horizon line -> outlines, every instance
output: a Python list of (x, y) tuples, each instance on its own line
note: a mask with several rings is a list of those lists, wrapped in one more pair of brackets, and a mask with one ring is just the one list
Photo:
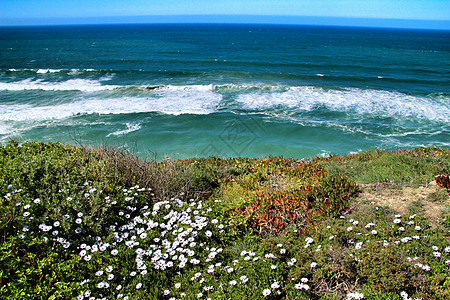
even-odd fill
[(132, 24), (240, 24), (306, 25), (331, 26), (366, 27), (384, 28), (450, 30), (450, 20), (408, 19), (365, 18), (345, 17), (298, 16), (275, 15), (271, 16), (267, 15), (222, 15), (154, 15), (132, 16), (81, 17), (73, 17), (67, 18), (63, 17), (49, 18), (12, 18), (0, 19), (0, 27), (7, 27), (40, 26), (87, 25), (109, 25)]

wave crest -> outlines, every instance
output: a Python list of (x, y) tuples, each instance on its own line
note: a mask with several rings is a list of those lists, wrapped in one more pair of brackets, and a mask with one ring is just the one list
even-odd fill
[[(223, 85), (157, 85), (153, 86), (137, 85), (109, 85), (104, 83), (111, 78), (96, 79), (71, 79), (59, 82), (49, 82), (41, 79), (33, 80), (28, 79), (16, 82), (0, 83), (0, 90), (18, 91), (25, 90), (66, 91), (81, 91), (72, 102), (53, 105), (44, 102), (39, 106), (31, 106), (23, 104), (1, 104), (3, 112), (1, 119), (17, 120), (24, 113), (30, 118), (54, 118), (67, 117), (78, 114), (111, 114), (149, 112), (160, 112), (174, 114), (207, 114), (217, 112), (250, 113), (260, 112), (275, 118), (319, 111), (344, 113), (351, 117), (356, 115), (360, 118), (373, 118), (384, 117), (450, 123), (450, 96), (438, 93), (427, 95), (410, 95), (398, 92), (368, 89), (348, 88), (328, 88), (308, 86), (246, 85), (227, 84)], [(30, 111), (15, 114), (16, 110), (21, 111), (21, 107)]]

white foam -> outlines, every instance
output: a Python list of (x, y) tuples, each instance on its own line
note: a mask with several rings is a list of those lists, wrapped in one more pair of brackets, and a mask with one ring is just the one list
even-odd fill
[(34, 72), (38, 74), (58, 73), (61, 72), (71, 72), (68, 74), (77, 74), (85, 72), (96, 72), (100, 70), (98, 70), (90, 68), (84, 69), (49, 69), (51, 68), (44, 69), (46, 68), (38, 69), (31, 69), (25, 68), (23, 69), (9, 68), (8, 71), (13, 72), (20, 72), (27, 71)]
[(261, 91), (239, 95), (237, 99), (247, 110), (265, 110), (278, 107), (299, 112), (311, 111), (320, 107), (324, 107), (332, 111), (345, 112), (363, 114), (369, 114), (374, 116), (395, 117), (408, 117), (443, 122), (450, 122), (450, 112), (449, 99), (444, 99), (440, 102), (433, 98), (408, 95), (403, 93), (368, 89), (366, 90), (353, 88), (344, 90), (326, 90), (321, 88), (311, 87), (292, 87), (284, 92), (277, 92), (265, 93)]
[(331, 153), (329, 151), (325, 150), (321, 150), (320, 154), (317, 155), (324, 158), (327, 158), (331, 156)]
[(71, 69), (69, 73), (67, 74), (71, 75), (75, 75), (86, 72), (95, 72), (98, 70), (94, 69)]
[(129, 86), (106, 85), (101, 82), (110, 79), (111, 75), (98, 80), (82, 79), (73, 79), (61, 82), (51, 82), (40, 80), (25, 80), (9, 83), (0, 83), (0, 89), (13, 90), (20, 90), (37, 89), (50, 91), (75, 90), (86, 92), (105, 91), (119, 89), (117, 93), (107, 93), (99, 95), (82, 94), (79, 98), (67, 103), (63, 103), (52, 106), (34, 106), (23, 104), (6, 104), (0, 105), (0, 120), (21, 120), (32, 119), (41, 120), (66, 118), (79, 114), (112, 114), (146, 112), (161, 112), (171, 114), (207, 114), (217, 111), (218, 106), (222, 99), (222, 93), (230, 89), (240, 91), (234, 102), (225, 102), (221, 110), (233, 110), (238, 106), (250, 113), (265, 113), (276, 116), (286, 116), (295, 113), (309, 112), (324, 108), (330, 111), (343, 112), (353, 115), (368, 115), (376, 117), (388, 117), (418, 119), (450, 123), (450, 97), (446, 96), (433, 97), (429, 96), (417, 96), (388, 91), (355, 88), (338, 90), (304, 86), (297, 87), (244, 85), (195, 85), (179, 86), (169, 85), (148, 90), (142, 85), (143, 92), (139, 97), (121, 96), (120, 89), (126, 90)]
[(57, 73), (63, 71), (62, 69), (39, 69), (35, 72), (38, 74), (54, 73)]
[(358, 151), (350, 151), (349, 154), (353, 154), (352, 155), (360, 153), (364, 150), (361, 149), (356, 150)]
[(12, 126), (8, 125), (7, 122), (0, 122), (0, 135), (9, 135), (12, 131)]
[(222, 96), (207, 89), (198, 89), (195, 87), (186, 86), (181, 89), (174, 88), (160, 89), (151, 97), (144, 98), (140, 97), (129, 97), (111, 98), (89, 97), (85, 96), (68, 103), (63, 103), (55, 105), (46, 105), (38, 106), (27, 104), (0, 104), (0, 121), (40, 121), (64, 119), (78, 115), (89, 114), (122, 114), (146, 112), (159, 112), (176, 115), (183, 114), (208, 114), (216, 111), (217, 106), (221, 100)]
[(2, 141), (6, 141), (12, 138), (19, 136), (23, 129), (30, 126), (21, 127), (23, 128), (14, 126), (12, 122), (5, 122), (0, 120), (0, 142)]
[(115, 85), (102, 85), (101, 82), (112, 78), (106, 76), (98, 80), (82, 79), (70, 79), (66, 81), (58, 82), (49, 82), (42, 79), (33, 80), (31, 79), (27, 79), (19, 81), (6, 83), (4, 82), (0, 82), (0, 90), (18, 91), (25, 90), (34, 90), (57, 91), (65, 91), (76, 90), (86, 92), (91, 92), (107, 90), (111, 90), (122, 87)]
[(222, 95), (213, 92), (213, 85), (194, 85), (190, 86), (168, 86), (155, 90), (155, 96), (159, 101), (150, 100), (153, 98), (147, 99), (150, 107), (156, 107), (158, 111), (171, 114), (182, 114), (186, 113), (193, 114), (207, 114), (216, 111), (216, 107), (222, 99)]
[(116, 136), (120, 135), (124, 135), (129, 133), (135, 131), (139, 130), (141, 128), (141, 124), (137, 123), (126, 123), (127, 128), (125, 129), (116, 131), (109, 134), (106, 136), (108, 137), (112, 135)]
[(215, 88), (214, 87), (211, 83), (210, 85), (195, 85), (179, 86), (169, 85), (163, 86), (159, 88), (159, 91), (177, 91), (175, 92), (184, 91), (211, 91)]

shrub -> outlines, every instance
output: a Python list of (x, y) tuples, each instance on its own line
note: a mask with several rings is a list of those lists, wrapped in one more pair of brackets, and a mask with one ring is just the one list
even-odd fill
[[(304, 161), (272, 157), (261, 159), (237, 158), (224, 160), (215, 158), (157, 162), (137, 160), (129, 154), (111, 149), (90, 149), (58, 144), (26, 143), (22, 145), (12, 142), (0, 150), (0, 299), (78, 299), (89, 298), (168, 299), (172, 298), (251, 299), (359, 299), (401, 299), (405, 297), (428, 299), (448, 299), (450, 295), (450, 238), (448, 229), (432, 228), (421, 215), (398, 215), (386, 208), (367, 208), (347, 209), (358, 187), (346, 177), (327, 172), (327, 159)], [(425, 152), (399, 153), (416, 158), (441, 161), (440, 150), (432, 150), (438, 153), (431, 157)], [(379, 151), (354, 157), (366, 162), (379, 158)], [(242, 213), (249, 207), (254, 209), (251, 215)], [(267, 226), (257, 225), (260, 220), (266, 220)]]
[(444, 188), (446, 188), (448, 193), (450, 194), (450, 177), (447, 175), (439, 175), (437, 176), (436, 176), (434, 180), (435, 180), (438, 185)]

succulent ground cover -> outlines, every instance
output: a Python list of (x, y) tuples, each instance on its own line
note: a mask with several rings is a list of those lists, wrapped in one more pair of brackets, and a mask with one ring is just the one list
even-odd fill
[[(353, 155), (297, 160), (280, 157), (222, 159), (217, 157), (160, 162), (141, 160), (129, 153), (108, 147), (86, 148), (54, 143), (12, 142), (0, 148), (0, 299), (13, 299), (446, 299), (450, 298), (450, 202), (449, 197), (450, 149), (420, 148), (395, 152), (369, 151)], [(430, 223), (417, 206), (400, 213), (388, 207), (361, 198), (362, 187), (386, 186), (390, 189), (419, 188), (431, 182), (439, 185), (428, 200), (441, 206), (439, 221)]]

